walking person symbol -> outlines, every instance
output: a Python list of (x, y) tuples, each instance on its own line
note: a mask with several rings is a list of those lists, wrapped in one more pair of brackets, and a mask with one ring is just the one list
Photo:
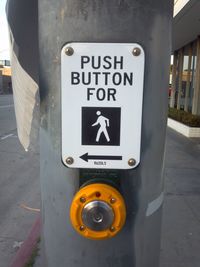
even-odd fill
[(109, 127), (109, 119), (103, 116), (102, 116), (100, 111), (97, 111), (96, 113), (98, 117), (96, 122), (93, 125), (92, 123), (92, 127), (95, 126), (97, 126), (99, 124), (100, 126), (98, 130), (96, 138), (96, 142), (99, 142), (100, 138), (102, 134), (103, 133), (108, 143), (109, 141), (110, 143), (110, 139), (107, 131), (107, 127)]

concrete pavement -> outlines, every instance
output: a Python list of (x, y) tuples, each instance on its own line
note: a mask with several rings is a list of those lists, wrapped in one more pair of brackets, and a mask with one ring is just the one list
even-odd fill
[(8, 267), (20, 246), (27, 236), (31, 228), (33, 223), (38, 215), (38, 212), (33, 210), (27, 208), (40, 208), (39, 176), (39, 153), (28, 153), (24, 151), (17, 138), (16, 125), (14, 111), (13, 100), (11, 95), (0, 96), (0, 267)]
[(13, 97), (10, 95), (0, 95), (0, 132), (0, 136), (2, 137), (11, 132), (16, 130), (16, 122), (15, 118), (14, 109)]
[(165, 168), (165, 196), (163, 214), (162, 237), (161, 256), (160, 267), (200, 267), (200, 194), (200, 139), (190, 139), (183, 136), (168, 128), (167, 134)]

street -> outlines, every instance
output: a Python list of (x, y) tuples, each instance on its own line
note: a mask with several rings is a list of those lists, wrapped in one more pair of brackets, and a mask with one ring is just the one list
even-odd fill
[(0, 96), (0, 267), (8, 267), (17, 251), (26, 237), (31, 228), (32, 225), (38, 215), (38, 210), (40, 206), (39, 179), (39, 154), (35, 153), (25, 152), (17, 137), (16, 124), (14, 110), (13, 99), (11, 95), (7, 95), (3, 96)]

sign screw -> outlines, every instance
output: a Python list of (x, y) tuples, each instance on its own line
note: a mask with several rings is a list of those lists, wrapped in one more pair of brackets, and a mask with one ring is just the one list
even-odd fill
[(135, 56), (139, 56), (141, 53), (141, 49), (139, 47), (135, 47), (134, 49), (133, 47), (132, 54)]
[(72, 157), (68, 157), (66, 160), (66, 164), (70, 165), (73, 164), (74, 160)]
[(111, 226), (110, 229), (111, 232), (114, 232), (115, 231), (115, 227), (113, 226)]
[(80, 226), (80, 231), (84, 231), (85, 230), (85, 226), (83, 225)]
[(66, 55), (68, 56), (72, 56), (74, 52), (74, 49), (71, 47), (66, 47), (65, 52)]
[(131, 166), (135, 166), (136, 164), (136, 160), (132, 158), (131, 157), (128, 161), (128, 165)]
[(117, 201), (116, 200), (115, 198), (111, 198), (110, 201), (111, 204), (113, 204)]
[(86, 198), (85, 197), (81, 197), (80, 200), (81, 203), (85, 203), (86, 202)]

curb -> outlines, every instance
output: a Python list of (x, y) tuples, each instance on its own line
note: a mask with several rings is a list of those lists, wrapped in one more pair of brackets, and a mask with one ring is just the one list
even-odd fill
[(24, 242), (21, 247), (18, 251), (10, 267), (24, 267), (24, 266), (29, 260), (33, 251), (38, 241), (39, 236), (40, 238), (41, 223), (41, 219), (39, 215), (32, 227), (30, 232), (29, 233), (27, 238)]

